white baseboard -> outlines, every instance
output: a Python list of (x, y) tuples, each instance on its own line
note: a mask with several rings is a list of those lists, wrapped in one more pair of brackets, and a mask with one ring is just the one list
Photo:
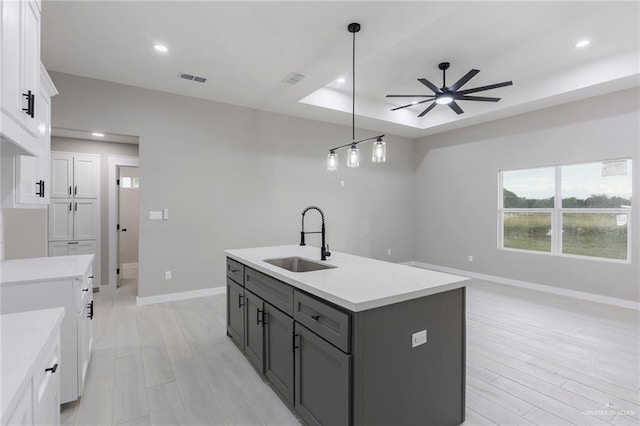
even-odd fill
[(139, 306), (159, 303), (163, 303), (172, 301), (188, 299), (222, 294), (226, 294), (226, 285), (221, 287), (217, 287), (198, 290), (165, 294), (154, 296), (142, 297), (136, 296), (136, 305)]
[(628, 300), (599, 295), (591, 293), (583, 292), (545, 285), (507, 278), (446, 267), (437, 265), (414, 261), (402, 262), (407, 265), (427, 269), (469, 277), (491, 282), (539, 291), (600, 303), (636, 310), (640, 311), (640, 303)]
[(126, 279), (133, 278), (137, 278), (138, 276), (138, 264), (137, 262), (135, 263), (124, 263), (120, 265), (121, 273), (121, 278)]

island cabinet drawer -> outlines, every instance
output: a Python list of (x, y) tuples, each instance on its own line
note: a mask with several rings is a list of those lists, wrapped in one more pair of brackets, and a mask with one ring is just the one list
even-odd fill
[(293, 316), (293, 287), (257, 271), (247, 267), (245, 270), (245, 287), (266, 301), (279, 309), (288, 315)]
[(294, 319), (343, 351), (349, 353), (351, 349), (350, 345), (351, 339), (351, 315), (310, 296), (298, 291), (294, 291)]
[(227, 258), (227, 276), (232, 279), (237, 283), (244, 286), (244, 265), (230, 258)]

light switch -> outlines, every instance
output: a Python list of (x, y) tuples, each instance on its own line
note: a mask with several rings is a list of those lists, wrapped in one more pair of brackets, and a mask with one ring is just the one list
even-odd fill
[(169, 218), (169, 213), (168, 208), (164, 208), (166, 209), (163, 209), (162, 216), (163, 220), (168, 220)]
[(427, 332), (426, 330), (422, 330), (422, 331), (412, 334), (412, 347), (414, 348), (421, 345), (426, 343), (427, 341)]
[(163, 216), (163, 212), (161, 211), (149, 211), (149, 220), (162, 220)]

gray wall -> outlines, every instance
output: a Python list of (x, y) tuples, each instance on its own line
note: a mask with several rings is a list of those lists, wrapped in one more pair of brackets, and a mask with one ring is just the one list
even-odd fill
[[(223, 249), (298, 243), (302, 208), (315, 203), (325, 210), (329, 245), (334, 250), (394, 261), (414, 259), (414, 229), (407, 225), (414, 223), (414, 187), (415, 143), (410, 139), (387, 136), (388, 160), (384, 165), (373, 165), (367, 159), (370, 146), (363, 147), (364, 156), (361, 168), (347, 171), (342, 161), (339, 172), (329, 173), (325, 167), (327, 148), (349, 141), (351, 132), (349, 126), (340, 126), (105, 82), (53, 72), (51, 76), (60, 94), (53, 98), (53, 126), (74, 129), (102, 129), (109, 132), (139, 136), (141, 181), (140, 202), (139, 295), (143, 297), (225, 285)], [(148, 211), (169, 208), (169, 221), (148, 221)], [(359, 130), (358, 137), (374, 136), (375, 132)], [(309, 236), (309, 244), (319, 245), (318, 236)], [(172, 270), (173, 280), (164, 280), (165, 270)], [(309, 229), (320, 222), (311, 216), (308, 221)]]
[[(100, 270), (100, 284), (104, 285), (108, 283), (108, 213), (109, 204), (108, 193), (108, 156), (111, 155), (138, 157), (138, 146), (133, 144), (128, 144), (56, 137), (52, 137), (51, 142), (51, 151), (58, 151), (79, 153), (98, 154), (101, 156), (100, 161), (100, 213), (101, 217), (100, 230), (100, 243), (101, 247), (100, 258), (101, 265)], [(60, 127), (53, 122), (53, 127)]]
[[(640, 273), (640, 212), (638, 204), (640, 157), (640, 95), (637, 88), (428, 137), (418, 140), (418, 161), (416, 177), (418, 208), (418, 235), (416, 260), (458, 269), (631, 300), (639, 301)], [(632, 157), (634, 189), (632, 213), (632, 233), (631, 262), (627, 264), (498, 250), (498, 170), (618, 158)], [(474, 255), (474, 263), (469, 263), (467, 257)]]
[(47, 234), (47, 208), (24, 209), (10, 208), (3, 210), (5, 229), (4, 242), (5, 240), (4, 253), (4, 259), (17, 259), (37, 257), (46, 257), (48, 249)]

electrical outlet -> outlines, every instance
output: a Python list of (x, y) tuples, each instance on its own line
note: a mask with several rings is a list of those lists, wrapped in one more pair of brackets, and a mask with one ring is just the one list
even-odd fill
[(427, 343), (427, 330), (422, 330), (422, 331), (412, 334), (412, 348), (414, 348), (423, 344)]
[(468, 257), (468, 261), (471, 262), (473, 262), (473, 255), (469, 255)]
[(387, 255), (389, 255), (390, 257), (391, 253), (391, 249), (389, 249), (391, 248), (387, 249)]
[(172, 275), (171, 271), (165, 271), (165, 280), (169, 280), (172, 279)]
[(340, 186), (343, 187), (345, 186), (345, 184), (344, 180), (341, 180), (340, 182)]

